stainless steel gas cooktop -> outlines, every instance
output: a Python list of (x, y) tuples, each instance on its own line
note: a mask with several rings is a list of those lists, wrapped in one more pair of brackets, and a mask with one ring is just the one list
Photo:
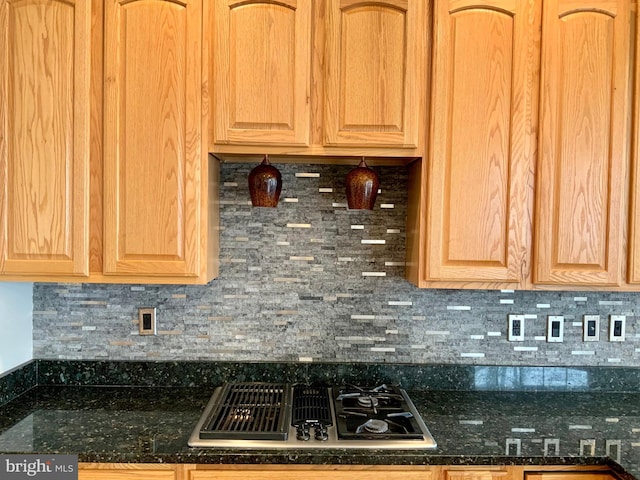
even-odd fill
[(227, 383), (215, 390), (188, 442), (191, 447), (278, 448), (361, 448), (384, 449), (427, 449), (436, 447), (436, 443), (406, 392), (397, 386), (380, 385), (375, 387), (298, 385), (250, 382), (246, 383)]

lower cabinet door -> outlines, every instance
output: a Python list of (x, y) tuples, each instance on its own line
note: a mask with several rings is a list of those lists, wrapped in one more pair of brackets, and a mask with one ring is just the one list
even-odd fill
[(287, 468), (280, 470), (239, 470), (235, 471), (197, 470), (190, 471), (187, 480), (296, 480), (300, 479), (311, 480), (325, 480), (329, 478), (333, 480), (434, 480), (432, 473), (428, 471), (376, 470), (363, 469), (357, 470), (304, 470)]
[(167, 465), (163, 468), (159, 468), (155, 466), (131, 463), (132, 464), (103, 464), (99, 466), (79, 466), (78, 475), (78, 480), (175, 480), (176, 476), (175, 467)]

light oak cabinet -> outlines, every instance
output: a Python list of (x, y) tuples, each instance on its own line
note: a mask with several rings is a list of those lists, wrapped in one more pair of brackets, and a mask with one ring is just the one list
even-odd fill
[(89, 183), (91, 8), (90, 2), (82, 0), (54, 0), (47, 2), (36, 0), (0, 0), (0, 141), (0, 276), (15, 275), (52, 275), (87, 276), (89, 271)]
[[(463, 0), (435, 0), (434, 39), (429, 147), (426, 161), (411, 166), (408, 218), (407, 278), (422, 287), (507, 288), (593, 288), (632, 289), (640, 279), (637, 201), (635, 192), (640, 183), (638, 172), (629, 184), (630, 86), (634, 51), (631, 40), (635, 10), (633, 0), (552, 0), (467, 2)], [(628, 268), (625, 250), (629, 188), (631, 192), (631, 219)]]
[(87, 464), (80, 463), (79, 468), (79, 480), (176, 480), (293, 480), (298, 479), (323, 480), (330, 477), (336, 480), (511, 480), (615, 480), (616, 478), (606, 466), (593, 466), (585, 467), (568, 465), (531, 467), (513, 466), (456, 466), (354, 465), (237, 465), (231, 464), (225, 465), (167, 464), (163, 465), (147, 464)]
[(175, 465), (163, 465), (143, 464), (129, 463), (107, 464), (80, 464), (78, 471), (78, 480), (176, 480), (176, 472), (182, 468)]
[(534, 275), (533, 281), (538, 284), (619, 286), (623, 279), (622, 273), (625, 262), (623, 249), (628, 154), (629, 75), (632, 59), (630, 14), (631, 0), (609, 0), (577, 2), (573, 0), (545, 0), (542, 30), (542, 55), (538, 166), (536, 181), (537, 199), (535, 212)]
[(217, 274), (217, 162), (209, 160), (206, 145), (207, 111), (204, 33), (202, 20), (207, 3), (202, 0), (168, 1), (111, 0), (87, 2), (53, 0), (49, 2), (0, 0), (0, 30), (8, 49), (0, 49), (0, 175), (2, 186), (0, 193), (0, 277), (7, 280), (160, 283), (205, 283)]
[(280, 2), (261, 0), (215, 0), (213, 4), (212, 41), (212, 99), (215, 121), (213, 125), (213, 144), (232, 144), (243, 145), (252, 144), (308, 146), (310, 137), (311, 42), (312, 38), (311, 22), (312, 2), (305, 0), (291, 0)]
[(216, 0), (211, 21), (212, 82), (211, 99), (216, 120), (212, 126), (210, 151), (218, 153), (256, 153), (322, 155), (366, 155), (416, 157), (422, 154), (427, 91), (426, 76), (429, 35), (429, 4), (421, 0), (386, 0), (372, 3), (364, 0), (290, 0), (279, 2), (260, 0)]
[[(632, 167), (631, 172), (630, 221), (629, 233), (628, 254), (627, 281), (636, 287), (640, 284), (640, 69), (636, 68), (634, 82), (633, 127), (632, 135), (633, 141), (632, 146), (631, 157)], [(636, 15), (635, 44), (635, 51), (640, 53), (640, 15)]]
[(105, 43), (110, 46), (105, 51), (104, 198), (104, 275), (134, 274), (146, 276), (193, 277), (206, 276), (200, 256), (206, 222), (202, 212), (207, 210), (206, 144), (203, 139), (202, 77), (203, 59), (202, 0), (187, 0), (179, 2), (160, 0), (108, 0), (105, 12)]
[(532, 189), (535, 148), (536, 79), (541, 1), (484, 1), (436, 0), (434, 10), (434, 36), (429, 147), (426, 159), (411, 166), (408, 219), (407, 273), (410, 280), (420, 286), (478, 285), (511, 288), (521, 285), (529, 272), (530, 250)]

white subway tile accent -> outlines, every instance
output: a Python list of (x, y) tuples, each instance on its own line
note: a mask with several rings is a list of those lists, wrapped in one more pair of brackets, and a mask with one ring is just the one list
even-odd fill
[(319, 193), (331, 193), (333, 192), (333, 188), (323, 187), (318, 189)]
[(362, 239), (361, 242), (361, 244), (371, 244), (382, 245), (386, 244), (386, 241), (385, 240), (375, 239)]
[(370, 351), (375, 352), (394, 352), (396, 351), (395, 347), (372, 347), (371, 346)]
[(386, 276), (386, 272), (362, 272), (362, 276), (367, 277), (384, 277)]
[(364, 225), (357, 225), (353, 224), (349, 227), (353, 230), (364, 230)]
[(393, 209), (395, 208), (395, 204), (391, 203), (387, 204), (381, 204), (380, 207), (382, 209)]
[(230, 182), (228, 181), (223, 183), (223, 186), (228, 187), (237, 187), (238, 185), (238, 183), (236, 182)]
[(287, 226), (289, 228), (311, 228), (311, 224), (295, 223), (287, 223), (286, 227)]
[(284, 200), (285, 203), (298, 203), (299, 201), (299, 199), (294, 197), (285, 197)]
[(354, 314), (350, 316), (351, 319), (358, 320), (373, 320), (375, 319), (375, 315), (374, 315)]
[(571, 351), (571, 354), (574, 355), (583, 355), (587, 356), (591, 355), (595, 355), (595, 351)]
[(500, 304), (507, 304), (511, 305), (514, 304), (514, 299), (500, 299)]
[(318, 178), (320, 177), (320, 173), (314, 172), (296, 172), (295, 175), (295, 177), (300, 178)]
[(547, 309), (551, 308), (551, 305), (549, 304), (538, 304), (537, 303), (536, 308), (543, 309)]
[(498, 331), (489, 331), (491, 332), (487, 332), (487, 336), (490, 337), (498, 337), (502, 336), (502, 332)]
[(399, 229), (387, 229), (386, 232), (388, 234), (400, 234), (401, 232), (401, 230)]
[(404, 262), (399, 262), (389, 261), (385, 261), (385, 266), (404, 266), (407, 264)]
[(483, 420), (459, 420), (458, 424), (459, 423), (461, 425), (482, 425), (484, 424)]
[(485, 354), (484, 353), (476, 352), (463, 352), (465, 353), (461, 353), (461, 357), (466, 358), (484, 358), (485, 356)]
[(471, 310), (471, 306), (459, 306), (449, 305), (448, 307), (447, 305), (447, 310), (456, 311), (469, 311)]
[(413, 302), (411, 301), (388, 301), (388, 305), (393, 306), (409, 306), (413, 305)]
[(529, 352), (538, 351), (538, 347), (537, 347), (518, 346), (517, 346), (513, 348), (514, 351)]
[(484, 340), (485, 336), (483, 335), (470, 335), (469, 338), (473, 340)]

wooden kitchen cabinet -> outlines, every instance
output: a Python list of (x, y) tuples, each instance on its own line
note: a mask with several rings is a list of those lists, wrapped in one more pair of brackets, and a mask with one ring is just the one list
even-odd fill
[(210, 151), (224, 154), (361, 155), (415, 157), (422, 155), (426, 106), (430, 6), (422, 0), (386, 0), (374, 3), (362, 0), (319, 0), (315, 2), (291, 0), (281, 2), (225, 0), (216, 0), (210, 23), (214, 33), (211, 38), (213, 88), (211, 98), (216, 121), (212, 128)]
[(78, 471), (78, 480), (176, 480), (176, 471), (179, 467), (171, 465), (138, 464), (134, 463), (102, 464), (93, 463), (91, 464), (80, 464)]
[(87, 276), (89, 271), (89, 176), (90, 102), (91, 2), (75, 0), (54, 0), (47, 2), (36, 0), (0, 0), (0, 202), (0, 277), (16, 275), (40, 276), (44, 275)]
[(537, 284), (571, 286), (617, 286), (621, 284), (623, 267), (625, 263), (623, 245), (627, 186), (629, 89), (630, 66), (632, 62), (630, 0), (577, 1), (573, 0), (545, 0), (542, 31), (541, 86), (538, 163), (536, 181), (537, 198), (535, 211), (534, 268), (533, 282)]
[(208, 116), (207, 77), (204, 61), (207, 56), (202, 20), (208, 3), (202, 0), (179, 2), (165, 0), (114, 0), (86, 2), (66, 1), (0, 0), (0, 29), (8, 49), (0, 49), (0, 175), (2, 186), (0, 193), (0, 277), (4, 280), (140, 283), (205, 283), (217, 275), (217, 161), (208, 158), (206, 138)]
[[(634, 80), (634, 98), (633, 107), (631, 164), (630, 213), (629, 217), (630, 221), (629, 230), (627, 277), (627, 282), (637, 287), (640, 282), (640, 70), (636, 68)], [(636, 15), (635, 42), (635, 51), (640, 52), (640, 15)]]
[(213, 2), (212, 55), (212, 102), (216, 121), (212, 123), (214, 144), (248, 144), (309, 146), (310, 134), (311, 43), (312, 37), (311, 22), (312, 2), (305, 0), (289, 0), (281, 2), (262, 0), (217, 0)]
[(345, 468), (330, 466), (307, 467), (288, 466), (265, 469), (264, 467), (252, 469), (245, 466), (244, 468), (226, 469), (222, 470), (190, 469), (186, 480), (295, 480), (299, 479), (324, 480), (329, 477), (335, 480), (437, 480), (433, 472), (429, 471), (427, 467), (378, 467), (356, 466), (349, 468)]
[(104, 180), (104, 257), (103, 270), (105, 275), (133, 275), (171, 277), (211, 278), (206, 271), (202, 246), (207, 241), (207, 218), (202, 213), (208, 211), (207, 158), (202, 101), (203, 37), (203, 0), (176, 2), (165, 0), (108, 0), (105, 11), (105, 71)]
[(539, 27), (542, 3), (534, 0), (522, 1), (509, 0), (493, 1), (436, 0), (434, 10), (434, 43), (429, 144), (427, 158), (411, 165), (408, 210), (407, 277), (415, 284), (425, 287), (485, 286), (507, 288), (518, 287), (525, 282), (530, 262), (532, 193), (535, 143)]

